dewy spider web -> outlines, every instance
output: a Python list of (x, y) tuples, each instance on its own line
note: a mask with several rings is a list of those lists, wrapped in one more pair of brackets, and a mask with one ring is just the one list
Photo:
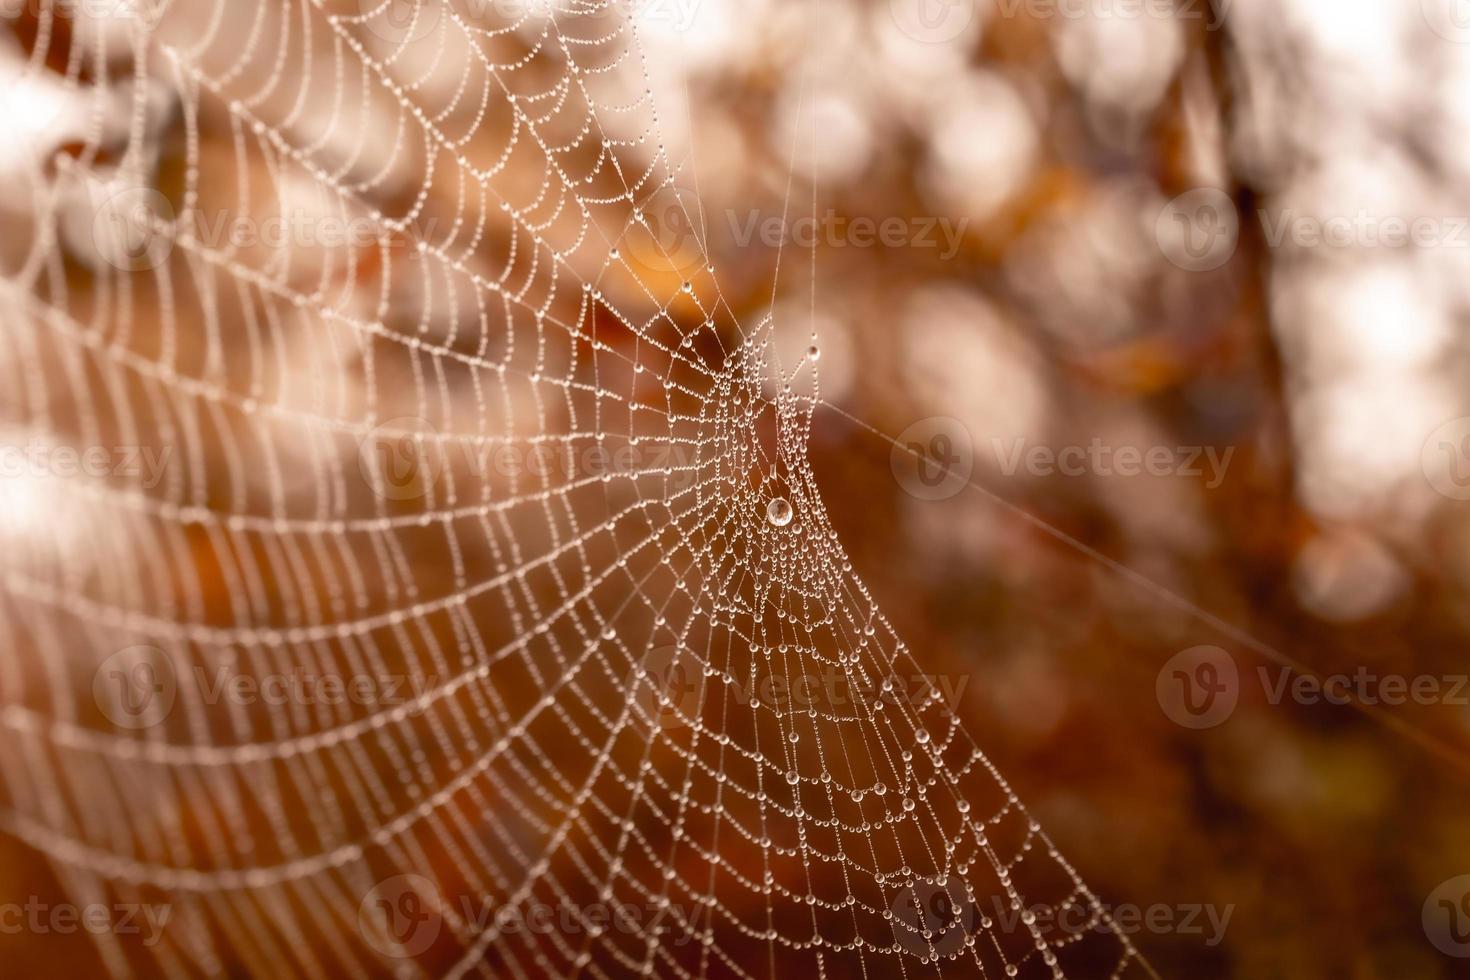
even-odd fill
[(960, 727), (845, 560), (805, 458), (819, 351), (789, 371), (774, 364), (771, 322), (740, 326), (695, 238), (665, 235), (673, 218), (698, 228), (697, 204), (675, 184), (628, 12), (586, 0), (531, 4), (428, 0), (37, 0), (12, 22), (30, 133), (1, 276), (9, 439), (60, 460), (59, 447), (100, 447), (116, 465), (63, 475), (59, 463), (5, 482), (0, 824), (16, 849), (41, 854), (74, 899), (167, 904), (172, 916), (152, 945), (109, 931), (93, 937), (113, 974), (612, 976), (1112, 976), (1151, 972)]

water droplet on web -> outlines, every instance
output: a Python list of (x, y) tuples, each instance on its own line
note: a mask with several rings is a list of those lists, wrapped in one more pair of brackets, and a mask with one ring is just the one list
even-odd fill
[[(526, 486), (507, 499), (521, 499), (553, 519), (555, 533), (513, 536), (488, 562), (472, 561), (479, 553), (465, 554), (460, 539), (473, 534), (474, 503), (486, 504), (500, 492), (499, 466), (464, 467), (468, 491), (450, 490), (466, 499), (439, 502), (439, 493), (389, 518), (373, 518), (378, 529), (367, 535), (338, 515), (262, 525), (261, 543), (327, 532), (336, 539), (349, 573), (365, 563), (396, 561), (400, 535), (409, 544), (434, 548), (424, 564), (441, 552), (454, 563), (452, 625), (459, 659), (452, 685), (496, 696), (477, 698), (468, 718), (451, 703), (437, 704), (429, 692), (390, 713), (372, 716), (364, 732), (394, 733), (410, 715), (424, 715), (427, 725), (402, 732), (406, 742), (390, 755), (359, 772), (347, 763), (336, 763), (353, 777), (342, 786), (362, 802), (354, 822), (375, 840), (391, 838), (404, 803), (431, 808), (443, 800), (446, 774), (436, 767), (451, 740), (463, 746), (448, 757), (450, 770), (467, 773), (466, 762), (482, 758), (485, 778), (499, 779), (508, 765), (513, 777), (539, 793), (560, 791), (516, 760), (515, 742), (532, 737), (536, 717), (590, 708), (578, 715), (577, 737), (557, 750), (595, 758), (596, 764), (617, 767), (608, 736), (633, 719), (681, 745), (710, 740), (721, 750), (695, 774), (675, 756), (647, 753), (631, 770), (640, 786), (657, 782), (674, 804), (622, 819), (622, 832), (638, 835), (651, 854), (664, 840), (684, 849), (698, 841), (694, 814), (716, 815), (728, 803), (731, 808), (754, 808), (767, 829), (753, 840), (764, 851), (766, 870), (748, 884), (766, 898), (768, 909), (803, 903), (825, 917), (826, 910), (840, 906), (865, 919), (873, 910), (867, 893), (789, 884), (778, 887), (773, 862), (806, 865), (823, 843), (809, 826), (828, 826), (828, 837), (885, 836), (900, 827), (907, 836), (927, 834), (932, 825), (942, 845), (943, 869), (960, 879), (959, 887), (968, 892), (971, 856), (984, 878), (1002, 883), (1001, 894), (1013, 894), (1018, 916), (1023, 906), (1019, 890), (1011, 885), (1011, 868), (1029, 851), (1045, 848), (1063, 873), (1071, 870), (1033, 825), (1012, 853), (998, 857), (984, 833), (1018, 808), (1014, 796), (993, 812), (956, 797), (950, 778), (980, 766), (957, 734), (933, 684), (923, 700), (895, 696), (906, 691), (904, 675), (895, 673), (897, 658), (908, 654), (843, 556), (835, 529), (809, 504), (802, 521), (795, 521), (794, 501), (783, 495), (808, 477), (801, 415), (811, 409), (805, 401), (824, 371), (818, 366), (825, 337), (810, 333), (807, 349), (773, 344), (773, 328), (743, 331), (732, 320), (732, 311), (715, 312), (719, 289), (713, 263), (703, 255), (703, 217), (697, 199), (665, 193), (639, 203), (653, 189), (676, 191), (677, 168), (658, 130), (648, 88), (644, 100), (627, 105), (634, 128), (615, 140), (597, 134), (603, 122), (585, 90), (578, 94), (581, 133), (577, 138), (603, 151), (592, 170), (581, 178), (585, 192), (569, 191), (565, 197), (565, 220), (550, 226), (537, 222), (538, 211), (530, 201), (544, 198), (576, 182), (557, 152), (516, 154), (516, 173), (494, 171), (468, 174), (455, 216), (474, 221), (478, 203), (496, 197), (514, 235), (524, 234), (531, 253), (550, 259), (546, 286), (571, 292), (573, 299), (590, 305), (585, 314), (595, 319), (583, 335), (580, 319), (572, 330), (573, 343), (593, 351), (591, 365), (568, 355), (565, 343), (542, 343), (555, 318), (553, 308), (527, 302), (528, 316), (484, 317), (487, 304), (519, 300), (505, 292), (512, 267), (521, 265), (515, 248), (505, 257), (478, 237), (452, 253), (427, 239), (414, 239), (418, 263), (425, 275), (456, 276), (472, 261), (476, 273), (463, 278), (466, 302), (436, 303), (432, 321), (427, 311), (403, 336), (373, 325), (374, 359), (395, 376), (419, 365), (421, 358), (469, 355), (442, 348), (434, 339), (440, 330), (479, 335), (480, 351), (468, 363), (467, 381), (437, 371), (434, 391), (445, 404), (464, 401), (465, 415), (453, 430), (400, 439), (399, 456), (422, 463), (427, 441), (440, 448), (473, 445), (477, 462), (490, 463), (489, 447), (514, 439), (534, 461), (523, 458), (517, 470), (531, 470)], [(716, 924), (727, 909), (714, 891), (694, 897), (696, 912), (709, 911), (700, 944), (711, 956), (726, 957), (725, 945), (848, 950), (860, 958), (868, 953), (912, 953), (925, 964), (962, 957), (958, 944), (990, 943), (991, 919), (982, 917), (983, 931), (975, 933), (968, 921), (954, 927), (963, 908), (958, 892), (945, 891), (943, 915), (935, 913), (932, 893), (916, 893), (924, 870), (900, 862), (897, 871), (867, 869), (859, 857), (826, 858), (844, 881), (850, 869), (883, 888), (908, 888), (910, 903), (875, 909), (891, 922), (896, 911), (919, 906), (894, 924), (894, 940), (865, 929), (843, 942), (815, 929), (809, 942), (799, 930), (742, 930), (730, 915), (731, 929)], [(727, 522), (697, 540), (660, 534), (641, 542), (632, 533), (607, 536), (606, 546), (582, 547), (581, 542), (623, 515), (656, 517), (653, 509), (671, 504), (674, 493), (699, 504), (711, 495), (725, 494), (733, 504)], [(565, 644), (594, 657), (608, 674), (606, 708), (627, 700), (621, 713), (595, 706), (589, 696), (569, 687), (545, 685), (539, 696), (501, 698), (499, 677), (542, 676), (539, 659), (561, 660)], [(365, 618), (380, 602), (397, 571), (387, 571), (360, 586), (324, 569), (322, 577), (294, 584), (287, 582), (294, 606), (306, 601), (305, 588), (331, 602), (332, 624), (313, 626), (324, 643), (358, 636), (346, 614), (352, 598)], [(300, 137), (277, 119), (257, 120), (243, 101), (215, 107), (306, 166), (304, 179), (339, 193), (337, 181), (307, 161), (312, 154)], [(626, 229), (631, 253), (625, 259), (620, 241), (605, 243), (606, 266), (599, 272), (594, 262), (571, 264), (571, 243), (584, 241), (597, 228), (592, 209), (625, 201), (634, 223)], [(497, 78), (471, 74), (462, 104), (481, 103), (481, 116), (468, 123), (464, 139), (479, 133), (491, 118), (490, 102), (529, 124), (536, 97), (505, 93)], [(294, 757), (298, 751), (321, 752), (326, 761), (351, 751), (351, 738), (338, 728), (296, 742), (251, 745), (241, 761)], [(625, 269), (638, 284), (642, 265), (660, 265), (656, 298), (664, 304), (656, 323), (623, 308), (623, 295), (612, 284)], [(384, 899), (391, 918), (407, 904), (411, 913), (433, 893), (434, 884), (419, 876), (397, 875), (373, 887), (380, 901), (363, 901), (363, 908), (380, 911)], [(438, 629), (424, 625), (439, 604), (429, 604), (415, 567), (403, 570), (405, 598), (383, 624), (394, 628)], [(502, 818), (536, 831), (524, 842), (549, 855), (563, 836), (538, 820), (535, 813), (512, 801), (510, 814), (478, 813), (476, 825), (500, 829)], [(427, 162), (405, 154), (413, 149), (410, 139), (379, 148), (406, 188), (427, 192), (432, 181)], [(870, 684), (874, 670), (882, 682), (882, 697), (860, 697), (871, 704), (872, 718), (850, 700), (842, 705), (840, 690), (825, 704), (807, 681), (821, 681), (824, 692), (831, 662), (837, 683)], [(240, 405), (255, 423), (276, 383), (263, 364), (236, 379), (250, 388)], [(635, 923), (628, 941), (647, 945), (645, 973), (668, 942), (678, 942), (671, 925)], [(189, 184), (234, 176), (225, 159), (217, 166), (194, 144), (188, 146), (184, 167)], [(213, 292), (189, 294), (161, 287), (160, 301), (169, 300), (192, 315), (218, 318), (220, 306)], [(602, 781), (580, 789), (560, 817), (576, 824), (593, 807), (606, 816)], [(218, 515), (202, 507), (189, 509), (187, 519), (206, 528), (218, 527), (244, 535), (256, 526), (242, 515)], [(412, 282), (366, 288), (352, 296), (372, 302), (413, 303)], [(383, 484), (376, 450), (396, 448), (372, 439), (358, 462), (374, 490)], [(562, 89), (579, 88), (600, 70), (559, 59)], [(608, 860), (599, 902), (615, 902), (613, 884), (629, 877), (620, 854)], [(657, 147), (656, 163), (639, 168), (631, 187), (623, 177), (632, 160), (643, 154), (624, 154), (626, 148), (646, 143)], [(466, 34), (473, 29), (460, 19), (422, 16), (412, 29)], [(144, 360), (169, 390), (188, 382), (162, 355)], [(554, 614), (520, 621), (514, 611), (519, 603), (579, 611), (560, 621)], [(270, 302), (314, 312), (323, 298), (302, 292), (276, 295)], [(483, 640), (497, 645), (514, 632), (521, 640), (493, 658), (508, 665), (488, 675)], [(364, 937), (347, 934), (353, 911), (345, 905), (326, 938), (349, 945)], [(377, 236), (397, 235), (392, 216), (369, 206), (364, 216)], [(386, 92), (403, 112), (420, 112), (411, 104), (412, 85), (389, 81)], [(381, 397), (374, 383), (366, 384), (362, 408), (375, 421), (380, 409), (395, 402)], [(364, 850), (357, 845), (335, 857), (319, 872), (325, 876), (355, 864)], [(279, 642), (277, 627), (288, 614), (269, 616), (250, 647)], [(265, 559), (243, 545), (235, 561), (253, 575), (266, 572)], [(666, 882), (683, 883), (682, 864), (655, 862), (651, 875)], [(257, 423), (238, 434), (255, 436), (261, 451), (273, 450), (277, 434)], [(878, 723), (891, 738), (912, 732), (911, 744), (871, 743), (866, 732)], [(756, 769), (756, 788), (742, 777), (742, 760), (754, 757), (774, 773), (768, 779)], [(578, 412), (542, 413), (543, 399), (578, 398)], [(246, 287), (249, 270), (234, 264), (221, 268), (222, 282)], [(703, 571), (717, 569), (731, 585), (717, 594), (704, 588)], [(375, 801), (358, 790), (370, 778), (396, 789)], [(409, 944), (435, 939), (437, 918), (421, 930), (411, 921)], [(527, 869), (532, 879), (552, 879), (556, 865), (548, 857)], [(608, 933), (615, 924), (589, 924), (585, 938), (593, 942), (613, 942)], [(706, 860), (732, 866), (734, 851), (711, 843)], [(621, 491), (583, 492), (584, 472), (601, 485), (623, 484)], [(291, 59), (302, 80), (322, 67), (306, 57)], [(843, 776), (828, 771), (829, 754), (851, 755)], [(212, 860), (193, 872), (215, 881), (224, 862)], [(705, 260), (706, 287), (697, 287), (697, 259), (691, 265), (688, 247)], [(597, 956), (585, 949), (574, 956), (578, 971), (596, 965)], [(355, 361), (341, 366), (349, 374), (341, 383), (356, 385), (363, 371)], [(653, 398), (649, 386), (663, 385), (665, 399), (677, 397), (680, 411)], [(333, 114), (309, 122), (337, 126), (340, 106), (321, 105)], [(774, 416), (776, 456), (767, 455), (768, 417)], [(98, 380), (111, 384), (119, 364), (103, 364)], [(382, 68), (353, 43), (353, 54), (370, 70)], [(523, 400), (517, 378), (530, 379), (535, 397)], [(1041, 959), (1059, 976), (1055, 954), (1041, 946)], [(280, 325), (274, 316), (264, 322), (272, 342), (279, 338)], [(727, 690), (738, 687), (749, 707), (740, 711)], [(716, 697), (729, 707), (728, 712), (699, 710)], [(196, 68), (211, 84), (223, 82), (205, 63)], [(531, 340), (531, 355), (511, 357), (522, 339)], [(337, 387), (338, 378), (310, 379), (324, 391)], [(200, 798), (199, 808), (225, 807), (210, 794)], [(804, 807), (826, 805), (825, 823), (811, 821), (818, 816)], [(89, 411), (101, 393), (67, 409)], [(747, 477), (768, 480), (747, 497)], [(501, 196), (510, 191), (526, 203), (522, 211)], [(886, 800), (887, 787), (879, 774), (895, 780), (893, 801)], [(578, 454), (595, 446), (602, 466)], [(787, 361), (797, 360), (806, 374), (794, 387), (790, 379), (802, 377)], [(604, 292), (599, 281), (582, 282), (583, 271), (595, 272), (594, 279), (610, 283)], [(241, 850), (258, 844), (254, 833), (242, 836)], [(167, 431), (168, 418), (153, 419), (152, 431)], [(501, 606), (512, 610), (509, 625), (497, 619)], [(937, 874), (937, 886), (948, 890), (953, 877)], [(780, 534), (760, 533), (763, 516)], [(471, 38), (452, 46), (478, 53)], [(288, 626), (287, 642), (308, 634)], [(660, 910), (670, 908), (670, 894), (654, 901)], [(387, 955), (410, 955), (400, 942)], [(1029, 962), (1024, 948), (1015, 951), (1017, 963)], [(805, 674), (806, 663), (820, 664), (814, 676)], [(419, 392), (419, 404), (428, 404), (428, 387)], [(302, 421), (334, 424), (302, 413)], [(884, 637), (876, 638), (876, 623), (885, 622)], [(616, 320), (617, 332), (608, 333), (607, 319)], [(539, 187), (541, 198), (520, 196)], [(678, 883), (664, 890), (692, 892)], [(1122, 966), (1130, 962), (1131, 950), (1123, 950)], [(290, 81), (278, 71), (271, 83)], [(53, 259), (60, 251), (52, 245), (45, 254)], [(699, 513), (679, 504), (678, 514)], [(1033, 922), (1032, 940), (1043, 940)], [(651, 248), (663, 261), (641, 253)], [(561, 448), (548, 457), (537, 450)], [(985, 955), (987, 964), (997, 960), (994, 952)], [(662, 475), (663, 485), (645, 479)], [(784, 780), (790, 794), (775, 788)], [(474, 865), (490, 858), (472, 855)], [(775, 733), (773, 750), (765, 732)], [(383, 872), (402, 861), (383, 863)], [(432, 675), (415, 675), (413, 680), (430, 680)]]

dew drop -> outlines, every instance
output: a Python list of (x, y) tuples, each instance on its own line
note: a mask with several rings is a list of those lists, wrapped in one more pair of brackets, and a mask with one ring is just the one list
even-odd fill
[(783, 527), (791, 523), (794, 513), (792, 506), (786, 498), (777, 496), (771, 499), (767, 507), (767, 517), (772, 526)]

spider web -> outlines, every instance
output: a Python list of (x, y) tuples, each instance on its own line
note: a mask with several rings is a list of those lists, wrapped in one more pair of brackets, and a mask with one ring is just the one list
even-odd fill
[[(44, 858), (77, 899), (168, 904), (173, 915), (153, 946), (108, 931), (92, 937), (113, 974), (616, 976), (1115, 976), (1150, 971), (963, 729), (855, 574), (825, 514), (805, 447), (820, 389), (817, 344), (794, 366), (776, 362), (773, 322), (739, 324), (700, 245), (698, 204), (664, 147), (635, 25), (616, 4), (337, 0), (38, 0), (12, 20), (13, 113), (28, 110), (22, 205), (0, 267), (9, 439), (43, 447), (109, 447), (162, 465), (59, 477), (59, 465), (6, 482), (3, 621), (9, 653), (0, 658), (0, 829)], [(1071, 930), (1046, 929), (1035, 907), (1075, 914)]]

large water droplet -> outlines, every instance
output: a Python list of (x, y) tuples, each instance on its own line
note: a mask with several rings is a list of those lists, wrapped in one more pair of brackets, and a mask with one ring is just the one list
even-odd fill
[(767, 517), (771, 524), (778, 527), (783, 527), (791, 523), (794, 513), (792, 506), (786, 498), (777, 496), (771, 499), (767, 507)]

